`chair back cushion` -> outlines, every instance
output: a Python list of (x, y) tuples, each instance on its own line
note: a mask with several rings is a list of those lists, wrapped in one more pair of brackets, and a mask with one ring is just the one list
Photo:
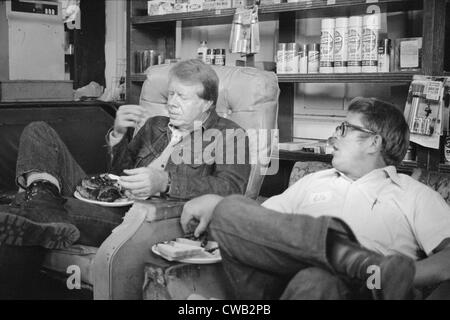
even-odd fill
[(429, 171), (424, 169), (415, 168), (411, 176), (415, 179), (429, 186), (434, 190), (438, 192), (444, 199), (450, 206), (450, 174), (446, 173), (442, 173)]
[(304, 162), (297, 162), (295, 163), (291, 172), (289, 183), (289, 186), (293, 185), (296, 182), (300, 179), (307, 175), (318, 171), (328, 169), (333, 167), (330, 163), (315, 161), (306, 161)]
[[(278, 142), (276, 132), (269, 129), (277, 129), (277, 119), (279, 90), (277, 77), (274, 73), (248, 67), (220, 66), (212, 66), (219, 78), (219, 93), (216, 110), (220, 116), (231, 119), (247, 131), (249, 135), (251, 163), (252, 167), (246, 193), (248, 197), (256, 198), (261, 187), (268, 161), (273, 150), (273, 146)], [(160, 115), (168, 116), (166, 106), (168, 90), (168, 76), (171, 65), (157, 65), (146, 69), (147, 77), (143, 85), (140, 97), (140, 105), (146, 107), (146, 118)], [(255, 131), (259, 129), (267, 129), (270, 131)]]

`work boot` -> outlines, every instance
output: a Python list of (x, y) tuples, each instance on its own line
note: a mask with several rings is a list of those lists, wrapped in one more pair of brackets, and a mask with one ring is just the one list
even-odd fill
[(34, 182), (26, 188), (25, 192), (17, 195), (16, 199), (8, 206), (0, 206), (0, 245), (5, 244), (19, 246), (40, 246), (50, 249), (59, 249), (68, 247), (79, 238), (79, 230), (69, 221), (67, 212), (64, 207), (65, 200), (60, 194), (56, 186), (49, 182), (41, 180)]
[(370, 276), (375, 274), (374, 270), (379, 266), (381, 281), (379, 288), (371, 289), (373, 299), (394, 300), (408, 299), (412, 297), (413, 283), (415, 272), (415, 262), (410, 258), (405, 256), (399, 255), (384, 256), (364, 248), (357, 243), (350, 240), (346, 237), (330, 231), (327, 241), (328, 247), (328, 257), (331, 265), (337, 273), (347, 276), (351, 281), (356, 280), (361, 283), (369, 290), (367, 281)]

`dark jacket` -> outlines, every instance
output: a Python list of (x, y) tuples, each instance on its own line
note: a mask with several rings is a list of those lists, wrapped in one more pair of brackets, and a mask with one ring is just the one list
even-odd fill
[[(222, 149), (215, 139), (205, 138), (209, 135), (200, 135), (202, 143), (201, 149), (194, 146), (194, 136), (200, 134), (198, 130), (185, 137), (177, 146), (178, 150), (173, 152), (167, 163), (165, 169), (169, 174), (171, 181), (169, 195), (174, 198), (189, 199), (205, 194), (212, 193), (221, 195), (244, 194), (245, 192), (251, 168), (249, 161), (249, 150), (248, 137), (244, 134), (235, 139), (229, 134), (235, 131), (226, 129), (239, 129), (239, 131), (244, 132), (237, 124), (230, 120), (220, 117), (214, 110), (203, 124), (201, 131), (223, 136)], [(147, 166), (162, 153), (171, 140), (171, 131), (168, 126), (170, 118), (162, 116), (157, 116), (149, 119), (139, 131), (134, 138), (130, 139), (130, 134), (126, 135), (119, 143), (110, 149), (111, 161), (110, 172), (120, 175), (124, 169)], [(176, 165), (173, 160), (181, 157), (188, 160)], [(181, 149), (185, 149), (177, 155), (172, 156)], [(183, 155), (183, 151), (188, 152), (190, 156)]]

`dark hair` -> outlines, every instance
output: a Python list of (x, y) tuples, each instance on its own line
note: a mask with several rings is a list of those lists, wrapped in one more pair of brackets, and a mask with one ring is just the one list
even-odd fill
[(377, 133), (382, 137), (383, 147), (381, 152), (384, 160), (387, 165), (398, 165), (404, 158), (409, 145), (409, 128), (402, 112), (394, 105), (384, 101), (374, 98), (367, 98), (357, 97), (351, 101), (349, 106), (348, 111), (354, 113), (358, 113), (362, 115), (362, 121), (365, 127)]
[(189, 83), (201, 83), (203, 87), (203, 92), (199, 94), (199, 97), (205, 100), (209, 101), (213, 101), (213, 106), (217, 104), (218, 94), (219, 79), (216, 73), (211, 66), (204, 63), (198, 59), (191, 59), (189, 60), (184, 60), (177, 63), (170, 69), (169, 74), (169, 78), (174, 77), (182, 81)]

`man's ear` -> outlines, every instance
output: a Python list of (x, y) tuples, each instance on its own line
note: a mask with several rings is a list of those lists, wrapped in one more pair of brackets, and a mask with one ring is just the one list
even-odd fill
[(371, 147), (372, 147), (374, 152), (378, 151), (381, 152), (383, 147), (383, 138), (379, 135), (377, 134), (373, 136)]

